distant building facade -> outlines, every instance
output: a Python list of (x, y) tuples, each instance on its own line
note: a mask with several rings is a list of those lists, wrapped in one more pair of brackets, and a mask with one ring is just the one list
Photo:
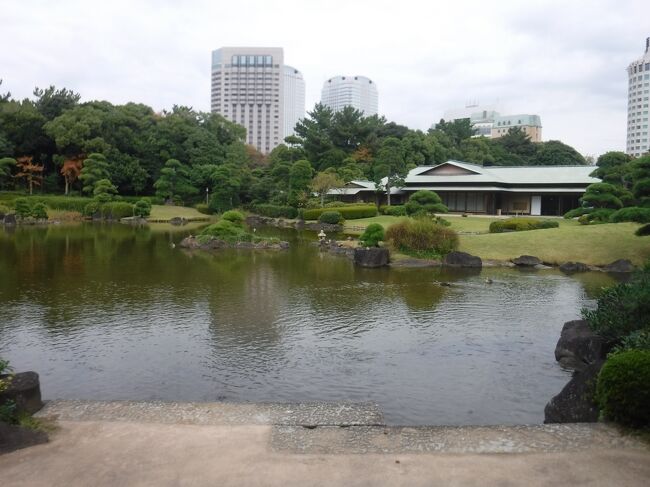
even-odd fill
[(650, 151), (650, 126), (648, 122), (650, 81), (650, 38), (646, 38), (645, 51), (644, 55), (630, 64), (627, 69), (628, 75), (628, 113), (626, 151), (629, 155), (637, 157), (642, 155)]
[(373, 81), (364, 76), (336, 76), (325, 81), (322, 89), (321, 98), (321, 103), (336, 112), (342, 110), (345, 106), (350, 106), (363, 112), (366, 117), (378, 114), (378, 93), (376, 85)]
[(284, 121), (283, 138), (295, 134), (294, 130), (297, 122), (305, 116), (305, 83), (301, 72), (291, 66), (285, 65), (283, 73), (283, 91)]
[(539, 115), (518, 114), (518, 115), (498, 116), (494, 118), (491, 130), (491, 138), (498, 138), (506, 135), (511, 128), (518, 127), (529, 136), (532, 142), (542, 142), (542, 127)]
[(212, 52), (211, 95), (211, 111), (246, 128), (246, 142), (264, 153), (268, 153), (282, 142), (284, 129), (284, 72), (283, 49), (270, 47), (223, 47)]

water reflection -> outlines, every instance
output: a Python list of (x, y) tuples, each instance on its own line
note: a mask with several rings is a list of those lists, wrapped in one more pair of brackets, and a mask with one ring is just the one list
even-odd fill
[[(567, 277), (553, 270), (523, 273), (510, 269), (459, 270), (431, 269), (357, 269), (346, 258), (317, 252), (314, 233), (261, 229), (257, 231), (291, 240), (292, 250), (275, 252), (225, 251), (217, 253), (187, 252), (172, 245), (197, 228), (145, 227), (99, 224), (78, 224), (0, 231), (0, 352), (19, 369), (37, 369), (42, 375), (44, 396), (69, 398), (270, 401), (354, 400), (379, 402), (389, 422), (407, 424), (533, 423), (542, 421), (544, 403), (562, 387), (567, 377), (553, 359), (553, 350), (563, 322), (579, 317), (579, 310), (613, 279), (597, 272)], [(437, 282), (450, 282), (452, 287), (442, 287)]]

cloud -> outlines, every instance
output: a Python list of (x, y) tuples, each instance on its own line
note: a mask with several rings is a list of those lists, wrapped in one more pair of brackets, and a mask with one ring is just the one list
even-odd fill
[(520, 2), (513, 0), (486, 3), (475, 0), (448, 2), (341, 0), (244, 0), (239, 2), (187, 1), (19, 1), (3, 1), (3, 47), (0, 51), (0, 77), (4, 79), (3, 88), (20, 97), (30, 96), (34, 86), (60, 85), (79, 91), (84, 99), (107, 99), (115, 103), (143, 102), (159, 110), (179, 103), (209, 110), (210, 51), (224, 45), (284, 46), (285, 62), (302, 71), (307, 85), (307, 107), (318, 101), (323, 81), (336, 74), (365, 75), (376, 81), (380, 95), (380, 110), (388, 119), (425, 130), (448, 109), (462, 107), (467, 100), (477, 100), (486, 105), (498, 101), (511, 113), (539, 113), (542, 118), (545, 139), (561, 139), (587, 154), (597, 154), (610, 149), (624, 149), (627, 89), (625, 66), (643, 53), (643, 42), (650, 32), (638, 19), (650, 18), (650, 4), (644, 1), (557, 1)]

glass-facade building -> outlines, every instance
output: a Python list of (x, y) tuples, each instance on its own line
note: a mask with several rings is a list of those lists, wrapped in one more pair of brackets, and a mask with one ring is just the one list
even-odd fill
[(627, 68), (628, 78), (628, 106), (626, 150), (629, 155), (637, 157), (649, 152), (650, 148), (649, 104), (650, 90), (650, 38), (646, 39), (644, 56), (631, 63)]

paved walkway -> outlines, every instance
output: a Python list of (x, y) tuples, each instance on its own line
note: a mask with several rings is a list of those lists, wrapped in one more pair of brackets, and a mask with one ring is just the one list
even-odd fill
[(259, 405), (62, 401), (49, 404), (41, 414), (59, 417), (60, 429), (48, 443), (0, 456), (0, 486), (165, 486), (169, 485), (354, 486), (400, 485), (409, 486), (645, 486), (650, 484), (650, 452), (646, 446), (606, 425), (550, 425), (506, 427), (445, 427), (403, 428), (382, 426), (380, 414), (373, 405)]

